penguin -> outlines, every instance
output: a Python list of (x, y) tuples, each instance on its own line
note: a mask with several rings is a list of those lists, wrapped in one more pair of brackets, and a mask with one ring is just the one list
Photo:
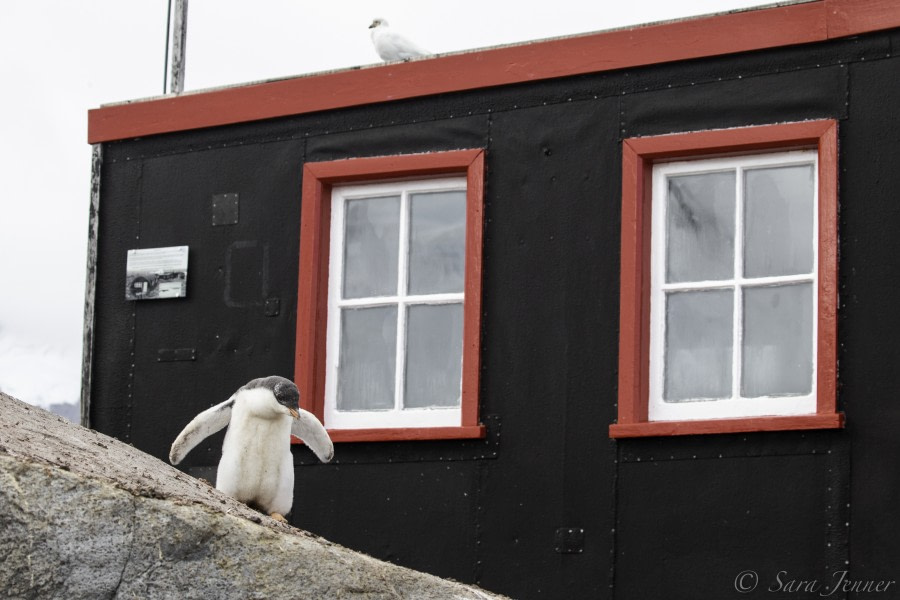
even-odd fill
[(255, 509), (265, 513), (282, 522), (286, 522), (284, 515), (290, 512), (293, 498), (294, 470), (289, 438), (292, 434), (304, 441), (321, 462), (328, 463), (334, 456), (333, 444), (325, 428), (312, 413), (299, 408), (299, 390), (293, 382), (280, 376), (269, 376), (252, 380), (238, 390), (227, 400), (200, 413), (183, 429), (172, 444), (169, 457), (171, 463), (176, 466), (199, 442), (227, 426), (221, 457), (217, 471), (216, 488)]

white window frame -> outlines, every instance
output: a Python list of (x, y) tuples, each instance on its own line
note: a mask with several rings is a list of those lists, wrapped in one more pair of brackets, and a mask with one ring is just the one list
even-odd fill
[[(817, 385), (818, 261), (819, 212), (818, 157), (815, 149), (715, 158), (698, 159), (654, 164), (652, 174), (650, 332), (650, 348), (648, 421), (673, 421), (745, 417), (801, 415), (817, 413)], [(776, 396), (740, 398), (742, 326), (743, 310), (741, 289), (810, 281), (813, 290), (812, 305), (812, 374), (811, 393), (803, 396)], [(754, 278), (743, 278), (743, 175), (746, 170), (764, 167), (805, 165), (812, 165), (814, 174), (813, 193), (813, 265), (811, 274)], [(665, 325), (665, 292), (732, 288), (739, 290), (734, 294), (732, 350), (732, 397), (728, 399), (663, 402)], [(716, 172), (736, 170), (735, 278), (729, 280), (680, 283), (665, 283), (666, 213), (667, 180), (670, 176)]]
[[(464, 292), (417, 295), (407, 295), (409, 252), (409, 198), (411, 194), (450, 191), (467, 191), (467, 179), (465, 175), (451, 177), (359, 184), (336, 185), (332, 188), (329, 261), (328, 316), (327, 322), (324, 413), (324, 425), (330, 429), (354, 429), (456, 427), (461, 424), (462, 402), (453, 407), (401, 408), (404, 394), (405, 372), (407, 307), (411, 305), (457, 303), (464, 306)], [(341, 309), (347, 307), (372, 307), (377, 306), (398, 306), (398, 316), (394, 408), (385, 410), (367, 410), (341, 411), (337, 409), (337, 387), (341, 332)], [(348, 200), (399, 195), (401, 199), (400, 218), (400, 240), (397, 277), (400, 283), (398, 295), (349, 299), (342, 299), (344, 249), (343, 245), (344, 225), (344, 209)]]

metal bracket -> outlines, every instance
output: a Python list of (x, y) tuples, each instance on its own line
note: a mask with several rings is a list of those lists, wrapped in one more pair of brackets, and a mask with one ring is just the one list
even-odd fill
[(268, 298), (265, 302), (265, 316), (271, 317), (280, 315), (280, 298), (276, 297), (271, 297), (273, 298)]
[(236, 193), (227, 193), (225, 194), (217, 194), (212, 197), (212, 226), (234, 225), (238, 223), (239, 213), (239, 195)]
[(157, 361), (161, 362), (192, 361), (196, 360), (196, 349), (192, 348), (183, 348), (179, 349), (158, 349)]
[(584, 544), (584, 529), (580, 528), (560, 528), (556, 530), (555, 539), (555, 552), (562, 554), (579, 554), (583, 552)]

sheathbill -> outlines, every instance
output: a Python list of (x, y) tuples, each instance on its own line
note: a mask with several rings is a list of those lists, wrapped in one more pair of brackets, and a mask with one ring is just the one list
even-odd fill
[(262, 511), (276, 519), (285, 522), (284, 515), (290, 512), (293, 498), (294, 470), (289, 437), (293, 435), (303, 440), (322, 462), (328, 462), (333, 458), (334, 448), (327, 431), (313, 414), (299, 408), (299, 390), (292, 381), (277, 375), (252, 380), (236, 391), (229, 399), (198, 414), (178, 436), (172, 445), (169, 457), (172, 464), (177, 465), (198, 442), (228, 426), (217, 472), (216, 488), (255, 509)]
[(387, 21), (382, 18), (375, 18), (369, 27), (372, 41), (378, 55), (385, 61), (406, 61), (431, 54), (403, 36), (391, 30)]

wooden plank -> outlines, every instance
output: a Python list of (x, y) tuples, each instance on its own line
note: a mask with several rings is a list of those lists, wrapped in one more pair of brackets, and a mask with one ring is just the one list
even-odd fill
[(839, 249), (838, 224), (838, 125), (834, 122), (827, 125), (821, 134), (818, 146), (819, 156), (818, 166), (819, 198), (818, 300), (817, 365), (817, 412), (821, 414), (833, 413), (837, 410), (838, 364), (838, 345), (839, 267), (838, 263)]
[(618, 385), (618, 411), (620, 423), (639, 423), (647, 420), (647, 404), (646, 387), (643, 383), (645, 369), (642, 362), (646, 359), (644, 340), (646, 331), (643, 306), (643, 299), (646, 295), (643, 283), (645, 270), (644, 233), (645, 168), (642, 158), (635, 150), (628, 139), (623, 144), (622, 202), (620, 264), (620, 323)]
[(697, 420), (698, 421), (660, 421), (624, 424), (612, 424), (609, 428), (610, 438), (621, 438), (713, 434), (822, 429), (842, 428), (844, 424), (844, 413), (833, 413), (831, 414), (816, 414), (797, 416), (764, 417), (750, 418)]
[(900, 4), (895, 0), (825, 0), (828, 39), (850, 36), (878, 30), (900, 27)]
[(80, 419), (82, 427), (90, 427), (90, 414), (91, 388), (93, 368), (94, 336), (96, 305), (99, 213), (101, 171), (103, 154), (101, 145), (95, 145), (92, 149), (92, 163), (89, 220), (89, 235), (88, 240), (83, 328), (82, 367), (80, 411)]
[[(484, 439), (487, 434), (486, 428), (483, 424), (474, 426), (446, 427), (400, 428), (366, 429), (333, 429), (328, 431), (330, 437), (334, 443), (348, 442), (393, 441), (449, 440), (454, 439)], [(302, 444), (302, 440), (292, 437), (292, 444)]]

